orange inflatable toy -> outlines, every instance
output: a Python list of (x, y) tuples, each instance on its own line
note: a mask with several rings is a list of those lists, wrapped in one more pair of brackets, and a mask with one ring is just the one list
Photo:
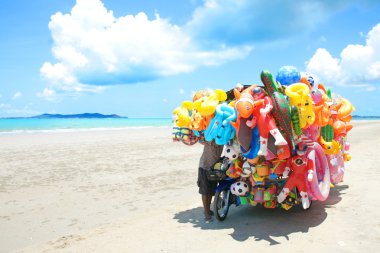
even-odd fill
[(326, 93), (326, 91), (323, 85), (319, 83), (318, 88), (319, 89), (311, 91), (311, 96), (313, 100), (314, 104), (314, 108), (315, 118), (314, 125), (319, 126), (326, 126), (329, 122), (330, 115), (331, 115), (328, 104), (328, 97)]

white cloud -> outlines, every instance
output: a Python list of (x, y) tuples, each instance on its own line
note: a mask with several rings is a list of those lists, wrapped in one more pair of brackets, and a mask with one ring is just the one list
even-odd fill
[(0, 105), (0, 117), (7, 117), (28, 116), (35, 115), (41, 113), (32, 109), (27, 105), (22, 107), (15, 107), (9, 104), (5, 104), (3, 103), (1, 104)]
[(19, 98), (23, 95), (21, 92), (17, 91), (13, 96), (14, 101), (15, 100)]
[[(224, 42), (228, 45), (237, 45), (261, 42), (273, 42), (273, 40), (284, 39), (307, 32), (316, 27), (320, 24), (327, 21), (329, 17), (349, 6), (358, 2), (358, 0), (336, 0), (332, 1), (314, 0), (305, 0), (301, 1), (287, 0), (273, 0), (269, 1), (251, 0), (205, 0), (204, 5), (197, 8), (193, 13), (193, 17), (187, 24), (187, 29), (193, 36), (207, 45)], [(363, 0), (359, 3), (363, 5), (374, 0)]]
[(307, 71), (316, 75), (322, 80), (329, 81), (329, 85), (342, 85), (358, 87), (364, 87), (367, 91), (371, 91), (375, 90), (374, 85), (380, 86), (380, 22), (368, 32), (365, 45), (352, 44), (348, 45), (343, 49), (338, 58), (334, 58), (326, 49), (319, 48), (307, 63)]
[[(198, 46), (188, 34), (180, 27), (165, 19), (161, 19), (157, 13), (154, 19), (150, 20), (145, 13), (141, 12), (136, 15), (129, 15), (118, 18), (114, 16), (112, 11), (108, 11), (100, 0), (77, 0), (76, 4), (68, 15), (59, 12), (52, 16), (49, 25), (54, 43), (52, 51), (57, 63), (45, 62), (40, 69), (41, 74), (49, 83), (48, 90), (64, 90), (68, 92), (75, 92), (76, 87), (83, 85), (109, 85), (133, 83), (150, 80), (160, 77), (190, 72), (200, 66), (213, 66), (221, 64), (229, 60), (243, 58), (253, 49), (249, 46), (227, 47), (220, 45), (211, 49), (205, 50)], [(43, 91), (42, 96), (50, 93)]]
[(0, 109), (8, 109), (12, 107), (8, 104), (1, 103), (0, 105)]
[[(100, 0), (77, 0), (70, 13), (57, 13), (52, 16), (49, 25), (53, 41), (52, 52), (56, 62), (44, 62), (40, 69), (41, 76), (47, 81), (47, 90), (41, 92), (39, 96), (52, 98), (51, 91), (55, 92), (55, 97), (64, 95), (75, 96), (84, 92), (100, 92), (100, 89), (90, 87), (144, 82), (162, 77), (191, 72), (200, 67), (207, 66), (216, 66), (232, 60), (245, 58), (253, 49), (253, 44), (260, 42), (271, 42), (296, 35), (314, 28), (338, 10), (345, 8), (358, 0), (337, 0), (333, 1), (311, 0), (300, 1), (284, 0), (263, 1), (253, 0), (205, 0), (194, 12), (191, 19), (184, 26), (179, 26), (157, 15), (150, 20), (145, 13), (115, 17), (112, 10), (107, 10)], [(379, 72), (379, 67), (374, 65), (370, 72), (374, 75)], [(371, 0), (364, 0), (360, 2), (371, 2)]]

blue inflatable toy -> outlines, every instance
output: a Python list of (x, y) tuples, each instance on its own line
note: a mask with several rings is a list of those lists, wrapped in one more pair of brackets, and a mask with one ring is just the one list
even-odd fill
[(301, 78), (301, 75), (297, 68), (293, 66), (284, 66), (280, 68), (276, 76), (276, 81), (280, 83), (281, 85), (285, 85), (285, 86), (300, 82)]
[(204, 133), (205, 140), (211, 142), (209, 141), (215, 140), (216, 145), (223, 145), (227, 144), (230, 140), (234, 138), (235, 134), (235, 128), (229, 123), (232, 121), (236, 121), (237, 114), (234, 108), (226, 104), (219, 104), (216, 108), (216, 112), (214, 118), (210, 122), (209, 126), (207, 128)]
[(246, 151), (242, 146), (240, 146), (242, 153), (242, 155), (248, 159), (252, 159), (256, 157), (260, 149), (260, 137), (259, 133), (258, 128), (256, 125), (252, 130), (252, 137), (251, 142), (250, 149)]

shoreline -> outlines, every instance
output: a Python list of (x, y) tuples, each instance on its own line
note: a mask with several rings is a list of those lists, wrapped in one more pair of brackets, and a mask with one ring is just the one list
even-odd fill
[[(52, 133), (70, 133), (94, 131), (95, 132), (100, 131), (98, 132), (111, 131), (119, 131), (139, 129), (164, 128), (172, 128), (172, 125), (163, 125), (155, 126), (150, 125), (146, 126), (136, 126), (114, 127), (102, 127), (80, 128), (70, 128), (48, 129), (21, 129), (0, 131), (0, 136), (5, 135), (31, 134)], [(376, 122), (380, 122), (380, 119), (365, 119), (361, 120), (353, 120), (350, 122), (354, 125), (370, 124), (371, 122), (375, 123)]]
[(46, 133), (73, 133), (77, 132), (98, 131), (115, 131), (132, 130), (139, 129), (160, 128), (171, 128), (171, 126), (127, 126), (125, 127), (105, 127), (83, 128), (72, 128), (50, 129), (34, 129), (16, 130), (4, 131), (0, 131), (0, 135), (25, 134)]

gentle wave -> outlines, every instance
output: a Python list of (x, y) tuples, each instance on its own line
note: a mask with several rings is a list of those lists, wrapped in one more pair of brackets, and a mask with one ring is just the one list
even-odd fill
[(143, 129), (160, 128), (158, 129), (170, 128), (170, 126), (128, 126), (130, 127), (113, 128), (115, 127), (101, 128), (76, 128), (66, 129), (68, 128), (60, 129), (48, 129), (22, 130), (21, 130), (0, 131), (0, 135), (17, 134), (22, 134), (43, 133), (67, 133), (78, 132), (99, 131), (105, 131), (136, 130)]
[(22, 118), (17, 118), (13, 119), (0, 119), (0, 134), (28, 133), (45, 132), (63, 132), (86, 131), (112, 130), (154, 127), (169, 127), (172, 123), (171, 119), (167, 118), (141, 118), (101, 119), (80, 119), (76, 118), (64, 119), (58, 119), (54, 118), (50, 119)]

